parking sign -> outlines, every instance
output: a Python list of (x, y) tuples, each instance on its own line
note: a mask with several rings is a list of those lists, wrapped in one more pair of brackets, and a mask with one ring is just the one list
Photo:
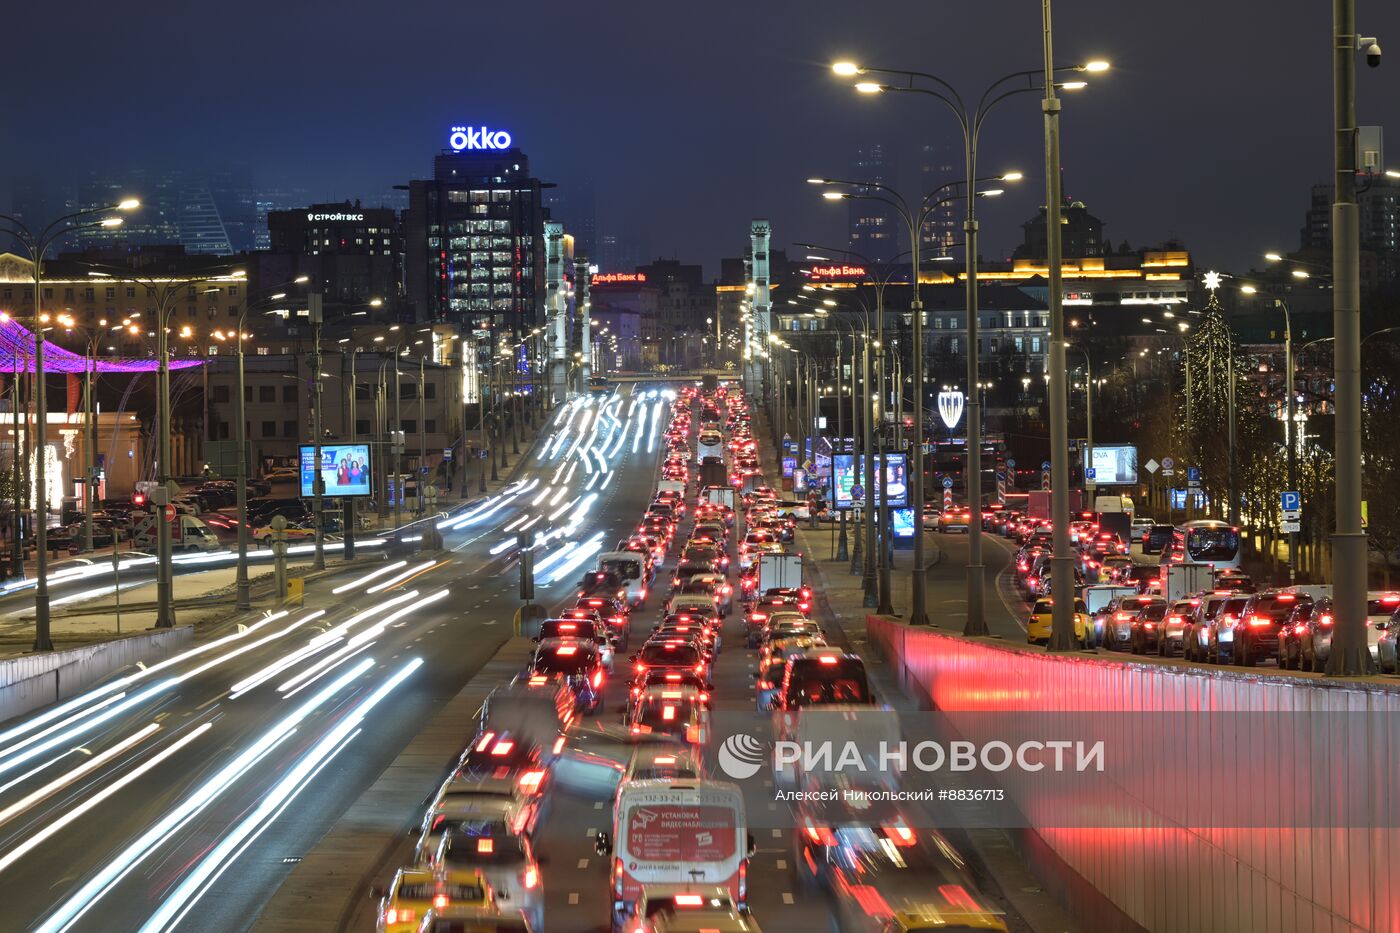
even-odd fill
[(1292, 512), (1301, 510), (1301, 497), (1299, 492), (1295, 491), (1285, 491), (1280, 494), (1281, 511), (1286, 512)]

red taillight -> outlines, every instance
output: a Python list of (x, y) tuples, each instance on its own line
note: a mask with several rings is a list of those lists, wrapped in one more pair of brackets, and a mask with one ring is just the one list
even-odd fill
[(613, 871), (614, 881), (614, 891), (615, 897), (620, 899), (623, 895), (623, 882), (624, 872), (622, 860), (619, 858), (615, 858)]
[(490, 838), (482, 838), (478, 840), (477, 851), (480, 854), (492, 854), (494, 851), (494, 840)]
[(646, 671), (646, 665), (640, 661), (635, 664), (635, 671), (639, 673)]
[(594, 675), (592, 679), (592, 685), (595, 690), (600, 687), (603, 679), (603, 671), (599, 669)]
[(1330, 614), (1323, 614), (1320, 618), (1318, 624), (1323, 627), (1331, 627), (1333, 624), (1333, 616)]
[(389, 908), (385, 914), (385, 924), (410, 923), (416, 921), (416, 911), (406, 908)]
[(445, 894), (439, 894), (434, 897), (433, 902), (434, 908), (440, 910), (445, 908), (449, 905), (450, 901), (449, 897)]
[(538, 885), (539, 879), (538, 870), (533, 866), (527, 868), (522, 877), (522, 883), (525, 889), (530, 890), (534, 889)]

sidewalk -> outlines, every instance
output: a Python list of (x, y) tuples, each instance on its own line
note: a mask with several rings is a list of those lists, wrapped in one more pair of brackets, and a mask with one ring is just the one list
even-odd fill
[[(109, 573), (95, 578), (89, 590), (55, 597), (51, 603), (51, 634), (56, 647), (63, 649), (152, 629), (156, 618), (156, 583), (149, 578), (113, 591), (115, 582)], [(248, 566), (252, 609), (245, 613), (236, 608), (236, 566), (230, 565), (195, 573), (177, 574), (172, 578), (172, 598), (177, 625), (194, 625), (196, 642), (213, 635), (222, 625), (245, 615), (256, 615), (279, 608), (283, 603), (276, 597), (273, 567), (266, 550), (250, 543), (250, 554), (261, 554), (264, 558)], [(389, 525), (358, 531), (356, 558), (346, 563), (341, 557), (341, 541), (325, 542), (326, 571), (312, 572), (312, 554), (296, 555), (287, 559), (288, 578), (311, 578), (339, 573), (346, 568), (383, 560), (382, 550), (358, 548), (358, 542), (393, 528), (393, 510), (388, 511)], [(511, 454), (510, 440), (506, 440), (507, 466), (498, 470), (498, 481), (487, 480), (485, 494), (477, 493), (478, 482), (474, 468), (469, 472), (466, 497), (438, 500), (441, 510), (456, 509), (502, 490), (529, 463), (539, 432), (528, 428), (522, 432), (520, 455)], [(20, 591), (30, 599), (27, 606), (0, 615), (0, 658), (30, 653), (34, 639), (33, 589)], [(407, 508), (400, 513), (404, 524), (420, 517)], [(110, 560), (110, 551), (90, 555), (88, 561)], [(76, 560), (51, 561), (51, 573)], [(32, 559), (26, 569), (32, 575)], [(375, 514), (371, 524), (379, 525)]]

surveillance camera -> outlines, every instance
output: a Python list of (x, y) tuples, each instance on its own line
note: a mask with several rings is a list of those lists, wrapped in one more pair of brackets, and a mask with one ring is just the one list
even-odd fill
[(1372, 37), (1358, 37), (1357, 48), (1364, 49), (1367, 63), (1370, 67), (1379, 67), (1381, 61), (1382, 51), (1377, 39)]

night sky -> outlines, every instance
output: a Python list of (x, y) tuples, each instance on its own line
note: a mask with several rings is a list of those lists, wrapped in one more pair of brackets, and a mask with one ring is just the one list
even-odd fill
[[(843, 174), (856, 145), (881, 139), (908, 162), (921, 142), (960, 144), (955, 122), (930, 99), (906, 95), (860, 98), (826, 68), (840, 57), (940, 73), (973, 97), (993, 78), (1041, 63), (1039, 2), (737, 2), (377, 2), (79, 3), (10, 6), (0, 171), (27, 173), (133, 164), (154, 166), (249, 162), (260, 185), (304, 187), (318, 200), (356, 198), (375, 203), (392, 185), (427, 175), (452, 123), (508, 129), (546, 181), (594, 181), (600, 231), (644, 230), (653, 253), (704, 262), (713, 276), (718, 258), (741, 253), (752, 216), (772, 219), (777, 244), (844, 237), (845, 207), (823, 203), (804, 177)], [(1330, 6), (1325, 0), (1181, 0), (1175, 4), (1059, 0), (1055, 39), (1061, 62), (1107, 57), (1115, 69), (1067, 102), (1064, 113), (1065, 191), (1104, 220), (1109, 237), (1139, 246), (1178, 236), (1209, 266), (1244, 268), (1266, 249), (1296, 247), (1311, 184), (1328, 180), (1331, 164)], [(1000, 106), (988, 123), (981, 153), (984, 168), (1021, 167), (1028, 181), (983, 212), (984, 255), (1005, 256), (1043, 198), (1041, 117), (1032, 95)], [(1358, 23), (1389, 51), (1380, 70), (1359, 67), (1359, 122), (1392, 126), (1390, 164), (1400, 163), (1400, 3), (1359, 0)]]

